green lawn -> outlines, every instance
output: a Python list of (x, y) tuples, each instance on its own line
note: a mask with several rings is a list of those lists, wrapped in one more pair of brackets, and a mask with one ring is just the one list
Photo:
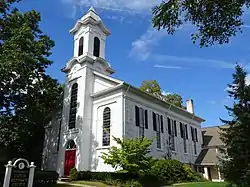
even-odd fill
[(176, 184), (173, 186), (180, 187), (225, 187), (226, 185), (226, 183), (218, 182), (204, 182), (200, 183), (196, 183), (180, 184)]

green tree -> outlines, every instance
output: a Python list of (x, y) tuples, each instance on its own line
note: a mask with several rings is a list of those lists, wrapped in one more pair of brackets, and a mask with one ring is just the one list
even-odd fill
[(56, 107), (56, 102), (62, 91), (60, 84), (54, 79), (47, 75), (45, 71), (53, 62), (47, 58), (51, 55), (50, 49), (54, 46), (54, 42), (39, 29), (39, 23), (41, 20), (40, 14), (34, 10), (28, 12), (22, 13), (12, 4), (20, 1), (16, 0), (0, 0), (0, 146), (6, 148), (10, 160), (13, 156), (25, 157), (34, 161), (39, 165), (43, 146), (44, 132), (44, 126), (50, 122), (52, 110)]
[(236, 67), (236, 71), (233, 75), (233, 81), (231, 85), (229, 85), (229, 96), (233, 98), (234, 102), (233, 107), (226, 107), (229, 112), (229, 114), (232, 118), (232, 120), (222, 120), (222, 122), (226, 124), (228, 128), (221, 128), (222, 131), (221, 136), (222, 141), (224, 142), (227, 148), (224, 157), (221, 161), (222, 167), (222, 171), (227, 181), (240, 187), (250, 186), (250, 149), (250, 94), (250, 86), (246, 84), (246, 73), (241, 66), (237, 65)]
[(183, 107), (182, 103), (183, 105), (182, 97), (179, 95), (174, 93), (172, 94), (168, 94), (163, 96), (164, 100), (167, 102), (179, 107)]
[(243, 7), (249, 7), (250, 1), (246, 0), (241, 1), (239, 0), (213, 0), (215, 1), (203, 0), (198, 1), (190, 0), (171, 0), (167, 1), (163, 1), (158, 7), (157, 5), (153, 10), (153, 26), (159, 29), (165, 29), (170, 34), (175, 33), (176, 29), (180, 27), (186, 23), (194, 25), (196, 28), (196, 32), (191, 35), (193, 42), (199, 41), (201, 47), (212, 45), (217, 43), (218, 44), (228, 43), (231, 37), (242, 31), (241, 28), (243, 24), (243, 20), (242, 16), (244, 12)]
[(144, 91), (154, 95), (155, 96), (165, 101), (179, 107), (183, 107), (182, 104), (183, 103), (182, 98), (181, 96), (175, 93), (171, 94), (162, 94), (162, 90), (159, 84), (156, 80), (146, 80), (148, 81), (143, 81), (140, 87), (140, 90)]
[(121, 169), (126, 172), (135, 173), (149, 173), (153, 159), (150, 156), (146, 155), (150, 152), (149, 148), (153, 141), (145, 138), (138, 137), (134, 139), (129, 139), (125, 138), (121, 139), (113, 137), (116, 142), (118, 145), (118, 147), (112, 146), (108, 153), (102, 153), (102, 154), (101, 158), (105, 161), (103, 162), (110, 165), (114, 168), (117, 169)]
[(144, 81), (141, 83), (140, 90), (153, 94), (157, 94), (161, 95), (161, 88), (159, 84), (156, 80), (148, 80)]

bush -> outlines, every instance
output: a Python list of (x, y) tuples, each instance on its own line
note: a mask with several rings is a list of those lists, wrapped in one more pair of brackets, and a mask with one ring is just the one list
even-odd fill
[(184, 182), (199, 181), (201, 178), (201, 176), (197, 174), (188, 166), (176, 160), (173, 160), (169, 159), (167, 160), (156, 160), (151, 170), (151, 175), (155, 176), (156, 177), (161, 181), (164, 181), (169, 183)]
[(69, 176), (70, 181), (75, 181), (79, 180), (80, 176), (79, 178), (79, 173), (76, 168), (72, 168), (70, 171)]
[(37, 170), (36, 169), (34, 178), (34, 182), (33, 186), (38, 187), (42, 186), (46, 186), (54, 184), (56, 184), (57, 181), (59, 176), (57, 172), (55, 171), (49, 171)]
[(126, 181), (125, 185), (123, 186), (126, 187), (143, 187), (143, 185), (139, 182), (135, 180), (130, 180), (132, 181)]

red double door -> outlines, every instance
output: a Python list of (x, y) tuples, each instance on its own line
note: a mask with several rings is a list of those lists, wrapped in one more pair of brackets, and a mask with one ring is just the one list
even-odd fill
[(64, 170), (64, 174), (65, 176), (69, 176), (70, 170), (75, 167), (76, 154), (76, 150), (66, 150), (65, 153), (65, 157)]

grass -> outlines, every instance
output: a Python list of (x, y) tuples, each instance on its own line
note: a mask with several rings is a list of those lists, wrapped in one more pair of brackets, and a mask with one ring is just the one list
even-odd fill
[(201, 182), (199, 183), (192, 183), (180, 184), (176, 184), (173, 186), (180, 187), (226, 187), (226, 183), (220, 182)]
[(96, 187), (107, 187), (109, 186), (100, 182), (86, 181), (76, 181), (73, 183), (79, 184), (88, 185)]

